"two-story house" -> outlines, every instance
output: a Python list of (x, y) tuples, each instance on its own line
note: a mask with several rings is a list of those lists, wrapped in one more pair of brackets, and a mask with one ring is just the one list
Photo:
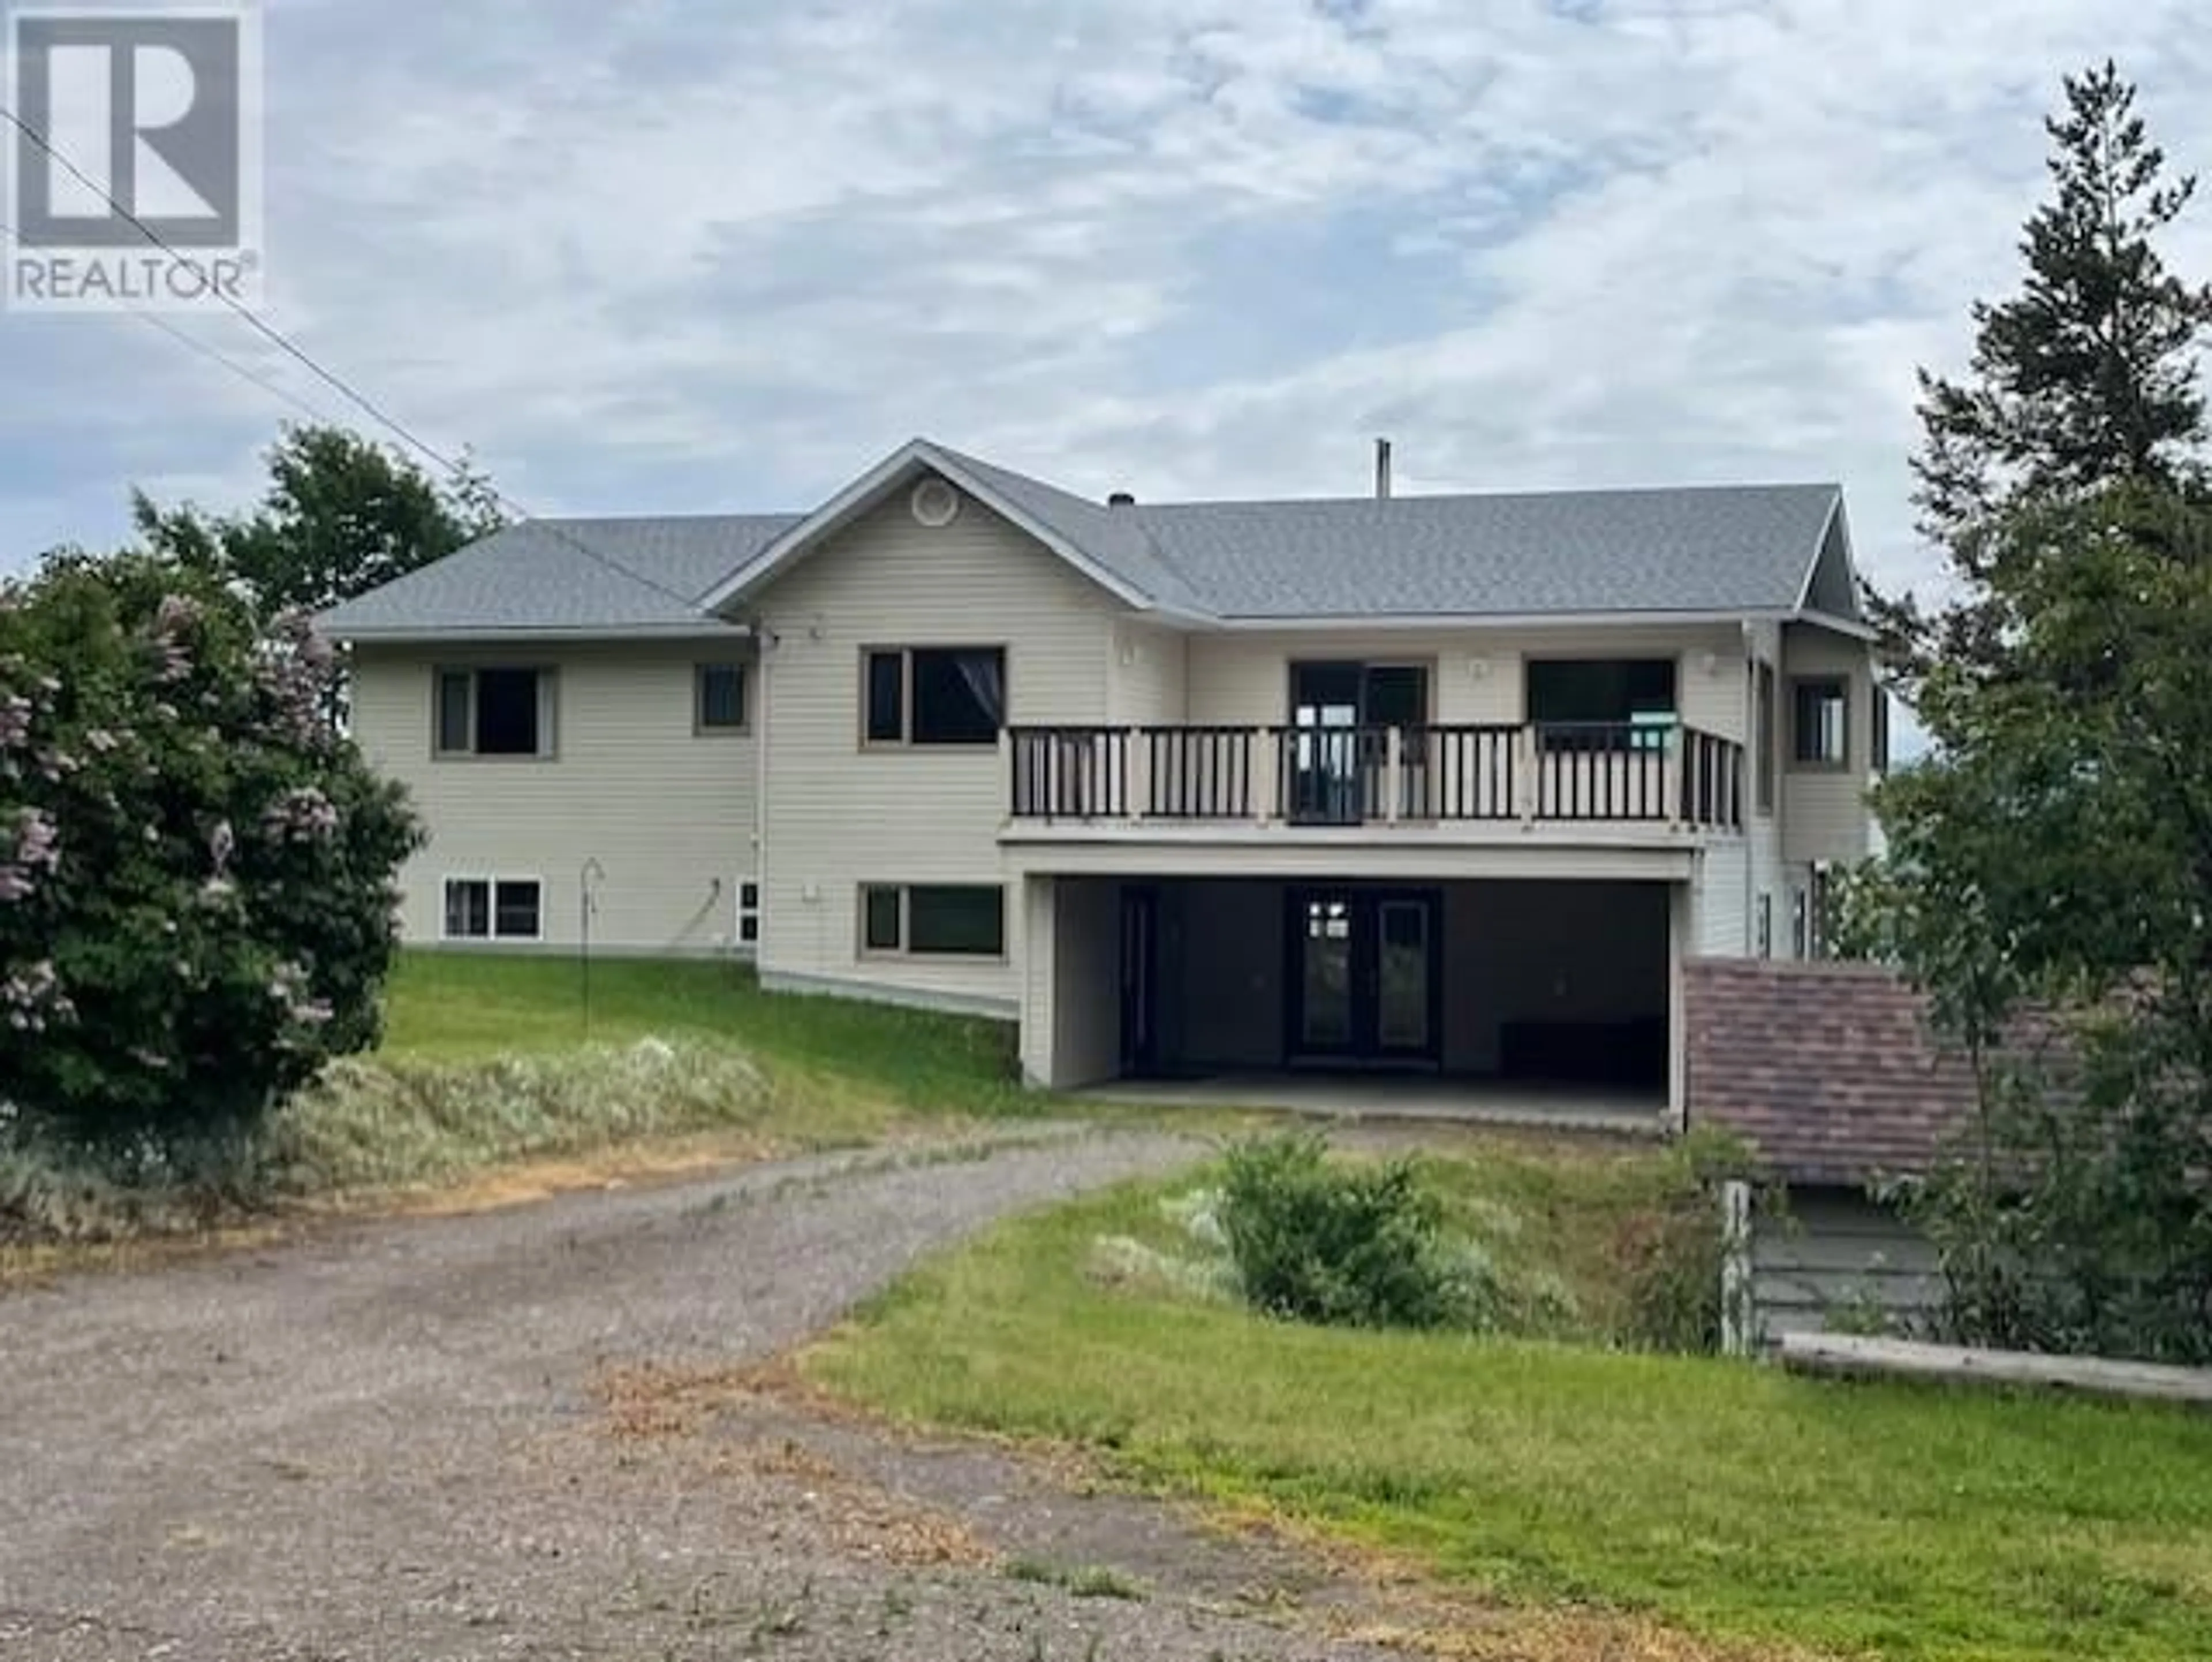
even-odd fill
[(1682, 1104), (1682, 962), (1691, 955), (1802, 956), (1814, 949), (1820, 872), (1869, 852), (1866, 782), (1885, 763), (1886, 729), (1839, 488), (1817, 485), (1448, 496), (1374, 498), (1170, 504), (1095, 500), (917, 440), (805, 515), (532, 523), (513, 528), (328, 614), (323, 627), (351, 646), (356, 733), (376, 764), (410, 786), (432, 836), (404, 875), (404, 932), (420, 944), (755, 954), (765, 986), (969, 1009), (1018, 1021), (1024, 1072), (1039, 1085), (1328, 1066), (1605, 1085)]

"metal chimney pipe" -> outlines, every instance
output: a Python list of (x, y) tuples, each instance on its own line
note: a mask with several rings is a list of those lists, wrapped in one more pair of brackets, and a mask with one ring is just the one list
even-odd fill
[(1393, 448), (1391, 441), (1387, 438), (1377, 438), (1376, 441), (1376, 496), (1377, 500), (1389, 500), (1392, 494), (1392, 467)]

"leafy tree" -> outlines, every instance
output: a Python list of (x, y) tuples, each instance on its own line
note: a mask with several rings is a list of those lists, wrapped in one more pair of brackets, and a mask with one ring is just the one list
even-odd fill
[(1868, 597), (1895, 668), (1915, 686), (1937, 659), (1994, 668), (2004, 633), (2014, 624), (2006, 592), (1991, 585), (2001, 560), (2040, 554), (2002, 531), (2008, 514), (2036, 503), (2075, 502), (2121, 481), (2185, 490), (2198, 483), (2206, 410), (2196, 377), (2196, 349), (2212, 316), (2212, 291), (2170, 274), (2156, 244), (2191, 201), (2196, 178), (2166, 179), (2166, 159), (2135, 110), (2136, 91), (2110, 63), (2064, 82), (2065, 110), (2047, 121), (2055, 197), (2028, 220), (2020, 247), (2027, 269), (2021, 292), (2000, 304), (1976, 303), (1977, 341), (1968, 378), (1960, 383), (1921, 372), (1923, 446), (1915, 462), (1923, 533), (1942, 548), (1961, 597), (1929, 616), (1910, 597)]
[(1973, 1057), (1982, 1092), (1975, 1123), (1920, 1196), (1920, 1210), (1942, 1252), (1961, 1336), (1986, 1342), (2212, 1362), (2212, 513), (2164, 484), (2131, 482), (2080, 500), (2021, 509), (1989, 528), (1992, 589), (2011, 619), (1996, 675), (1970, 663), (1938, 662), (1926, 678), (1920, 710), (1938, 747), (1935, 759), (1880, 788), (1890, 861), (1856, 879), (1846, 910), (1854, 946), (1894, 960), (1929, 995), (1936, 1022)]
[(336, 427), (287, 427), (267, 456), (271, 482), (261, 505), (247, 514), (217, 518), (191, 505), (164, 509), (140, 491), (133, 494), (134, 520), (147, 547), (169, 560), (218, 575), (242, 588), (268, 616), (290, 610), (321, 610), (423, 567), (498, 529), (504, 521), (499, 498), (486, 477), (466, 465), (449, 481), (434, 478), (399, 453)]
[(279, 1095), (312, 1077), (326, 1058), (366, 1048), (378, 1034), (377, 990), (395, 951), (395, 871), (421, 838), (399, 788), (380, 779), (321, 714), (333, 670), (327, 649), (298, 620), (265, 630), (236, 593), (208, 572), (137, 553), (108, 559), (57, 555), (32, 579), (0, 586), (0, 1130), (11, 1119), (91, 1143), (161, 1146), (248, 1125)]

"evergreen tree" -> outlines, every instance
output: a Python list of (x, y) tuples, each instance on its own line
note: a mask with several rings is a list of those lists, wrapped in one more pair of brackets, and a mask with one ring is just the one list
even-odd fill
[(2196, 189), (2194, 175), (2167, 182), (2165, 156), (2135, 111), (2136, 90), (2111, 63), (2064, 81), (2065, 111), (2046, 121), (2056, 195), (2027, 221), (2021, 246), (2028, 270), (2021, 292), (2002, 303), (1976, 303), (1977, 343), (1968, 378), (1958, 383), (1921, 371), (1923, 446), (1914, 463), (1923, 532), (1941, 547), (1961, 593), (1950, 605), (1928, 615), (1909, 597), (1868, 596), (1899, 678), (1916, 688), (1939, 658), (1987, 672), (1997, 668), (2001, 643), (2015, 622), (1992, 583), (1994, 563), (2021, 546), (1996, 530), (2013, 513), (2038, 505), (2063, 506), (2124, 482), (2191, 496), (2202, 488), (2207, 407), (2197, 384), (2197, 345), (2212, 319), (2212, 288), (2190, 284), (2167, 271), (2154, 240), (2182, 215)]

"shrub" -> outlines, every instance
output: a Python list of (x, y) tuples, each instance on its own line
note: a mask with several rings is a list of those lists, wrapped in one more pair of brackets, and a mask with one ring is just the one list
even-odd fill
[(1322, 1137), (1310, 1134), (1254, 1141), (1237, 1145), (1228, 1155), (1219, 1216), (1247, 1302), (1269, 1315), (1330, 1325), (1427, 1328), (1475, 1319), (1497, 1301), (1494, 1273), (1471, 1280), (1476, 1260), (1451, 1250), (1443, 1234), (1443, 1203), (1422, 1185), (1417, 1166), (1408, 1160), (1377, 1166), (1330, 1164)]
[(101, 560), (57, 555), (29, 582), (0, 585), (0, 1077), (15, 1133), (130, 1152), (238, 1135), (333, 1057), (366, 1049), (378, 1037), (378, 991), (395, 950), (393, 874), (420, 837), (398, 788), (380, 781), (325, 716), (335, 678), (330, 655), (298, 620), (268, 630), (213, 579), (140, 555)]
[(1669, 1150), (1664, 1177), (1654, 1198), (1624, 1222), (1614, 1246), (1627, 1290), (1624, 1338), (1634, 1346), (1662, 1351), (1709, 1355), (1720, 1350), (1723, 1325), (1723, 1274), (1727, 1246), (1721, 1199), (1722, 1185), (1752, 1174), (1748, 1153), (1735, 1140), (1708, 1131), (1694, 1131)]

